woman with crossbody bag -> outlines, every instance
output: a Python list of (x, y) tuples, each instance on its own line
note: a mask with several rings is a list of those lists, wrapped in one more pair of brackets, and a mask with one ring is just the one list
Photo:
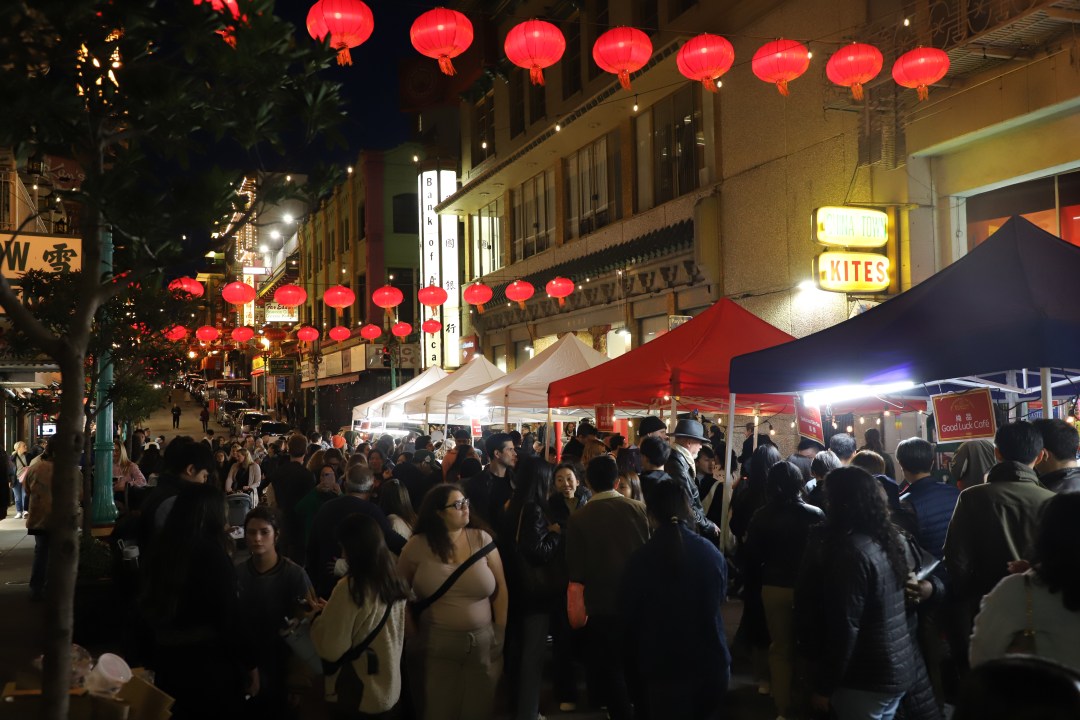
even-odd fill
[(405, 606), (409, 588), (399, 575), (378, 523), (366, 515), (354, 514), (343, 520), (336, 534), (348, 567), (346, 575), (337, 583), (311, 628), (311, 641), (325, 665), (327, 698), (335, 708), (334, 718), (344, 718), (389, 720), (399, 717), (399, 703), (402, 685), (401, 660), (405, 630)]
[(500, 556), (488, 532), (469, 527), (470, 517), (469, 502), (459, 485), (441, 484), (431, 489), (423, 500), (414, 533), (405, 546), (398, 562), (399, 572), (411, 586), (416, 600), (411, 609), (416, 629), (407, 649), (413, 698), (420, 716), (427, 720), (471, 720), (491, 717), (495, 686), (501, 671), (508, 603), (508, 595)]

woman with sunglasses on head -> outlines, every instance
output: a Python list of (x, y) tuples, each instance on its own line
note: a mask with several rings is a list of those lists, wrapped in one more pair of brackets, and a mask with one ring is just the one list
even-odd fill
[(440, 484), (431, 489), (424, 498), (414, 532), (402, 551), (397, 570), (411, 587), (416, 599), (413, 613), (417, 631), (408, 649), (415, 702), (425, 720), (449, 720), (490, 717), (496, 683), (500, 674), (508, 604), (508, 596), (501, 559), (489, 533), (470, 527), (470, 503), (458, 485)]

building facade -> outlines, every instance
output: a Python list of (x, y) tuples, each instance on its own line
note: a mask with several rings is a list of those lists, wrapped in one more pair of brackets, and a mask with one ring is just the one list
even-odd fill
[[(461, 188), (438, 208), (461, 219), (466, 239), (465, 281), (482, 280), (496, 290), (486, 313), (466, 312), (466, 338), (499, 366), (511, 369), (564, 332), (575, 332), (612, 357), (655, 337), (722, 297), (732, 298), (760, 317), (797, 337), (823, 329), (928, 277), (967, 252), (1011, 214), (1022, 214), (1067, 239), (1079, 238), (1080, 151), (1071, 140), (1080, 118), (1080, 82), (1073, 31), (1080, 15), (1069, 3), (1031, 0), (972, 3), (951, 1), (719, 2), (656, 0), (634, 3), (587, 0), (581, 3), (463, 2), (457, 9), (499, 19), (494, 29), (499, 49), (511, 26), (536, 14), (559, 26), (568, 44), (561, 61), (544, 71), (546, 85), (529, 85), (528, 71), (511, 65), (501, 52), (461, 101), (462, 139)], [(891, 222), (886, 253), (893, 267), (888, 291), (870, 295), (824, 292), (813, 287), (815, 257), (822, 251), (810, 227), (813, 211), (826, 205), (884, 210)], [(591, 49), (600, 33), (619, 25), (636, 26), (651, 35), (653, 54), (627, 91), (592, 62)], [(675, 58), (681, 44), (703, 31), (723, 35), (734, 44), (735, 62), (716, 94), (680, 75)], [(750, 60), (761, 44), (779, 37), (798, 39), (813, 52), (809, 68), (784, 95), (752, 74)], [(826, 78), (825, 63), (833, 53), (852, 40), (876, 45), (886, 63), (861, 102)], [(947, 51), (951, 69), (925, 101), (893, 82), (889, 70), (898, 55), (922, 45)], [(571, 278), (577, 287), (564, 306), (544, 296), (544, 283), (558, 275)], [(521, 308), (503, 295), (507, 283), (520, 278), (533, 282), (538, 294)]]

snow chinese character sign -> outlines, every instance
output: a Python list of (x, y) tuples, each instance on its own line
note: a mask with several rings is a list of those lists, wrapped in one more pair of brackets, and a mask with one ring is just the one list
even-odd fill
[(932, 396), (938, 442), (950, 442), (984, 438), (993, 438), (996, 432), (996, 425), (992, 398), (988, 389), (982, 388), (961, 393), (938, 395)]

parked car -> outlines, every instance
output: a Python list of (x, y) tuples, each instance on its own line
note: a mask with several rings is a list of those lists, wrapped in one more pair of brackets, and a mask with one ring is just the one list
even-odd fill
[(239, 412), (234, 422), (234, 430), (239, 433), (249, 432), (253, 432), (259, 423), (271, 419), (270, 416), (255, 410), (244, 410)]
[(229, 427), (233, 424), (235, 415), (239, 414), (239, 412), (246, 409), (250, 409), (245, 401), (235, 400), (225, 400), (218, 405), (218, 421), (222, 426)]
[(292, 428), (288, 423), (270, 420), (264, 420), (257, 425), (256, 430), (257, 435), (261, 437), (272, 436), (279, 436), (288, 434)]

